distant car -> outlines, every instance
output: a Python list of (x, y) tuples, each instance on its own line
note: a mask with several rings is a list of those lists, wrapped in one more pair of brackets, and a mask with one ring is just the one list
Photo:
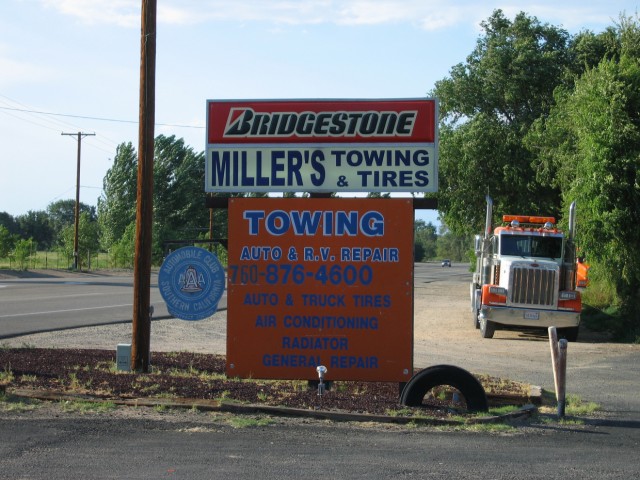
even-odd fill
[(451, 261), (448, 259), (443, 259), (441, 265), (443, 267), (451, 267)]

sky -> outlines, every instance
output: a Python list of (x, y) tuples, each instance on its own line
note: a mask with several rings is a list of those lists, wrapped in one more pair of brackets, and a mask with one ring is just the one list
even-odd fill
[[(155, 134), (176, 135), (197, 152), (205, 151), (206, 100), (215, 99), (425, 98), (439, 81), (447, 77), (453, 66), (464, 61), (474, 48), (481, 33), (480, 24), (499, 8), (511, 19), (521, 11), (574, 34), (586, 29), (597, 33), (616, 23), (621, 13), (636, 14), (640, 0), (533, 0), (529, 1), (437, 0), (158, 0), (157, 30)], [(78, 147), (77, 132), (89, 134), (81, 138), (80, 202), (97, 206), (105, 175), (111, 166), (118, 145), (127, 141), (138, 147), (141, 0), (0, 0), (0, 211), (15, 216), (46, 209), (53, 202), (75, 198)], [(415, 217), (439, 225), (437, 211), (418, 211)]]

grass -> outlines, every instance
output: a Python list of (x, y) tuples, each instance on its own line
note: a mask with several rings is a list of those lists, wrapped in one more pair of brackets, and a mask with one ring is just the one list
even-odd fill
[(227, 419), (228, 423), (234, 428), (238, 429), (247, 428), (264, 427), (273, 424), (274, 420), (269, 417), (257, 416), (258, 417), (242, 416), (234, 416)]
[(41, 401), (30, 399), (26, 399), (18, 398), (4, 393), (0, 395), (0, 411), (5, 412), (12, 412), (17, 413), (26, 412), (34, 410), (38, 408), (42, 405)]
[(228, 399), (230, 396), (231, 392), (227, 390), (226, 390), (222, 392), (221, 392), (219, 396), (216, 399), (220, 401)]
[(6, 366), (5, 366), (4, 370), (0, 372), (0, 383), (4, 383), (8, 384), (14, 381), (15, 378), (10, 366), (10, 365)]
[(227, 376), (222, 373), (218, 373), (212, 372), (200, 371), (191, 365), (186, 369), (172, 368), (166, 372), (169, 375), (178, 378), (191, 378), (196, 377), (203, 381), (207, 382), (210, 381), (227, 380)]
[[(42, 269), (51, 269), (62, 270), (71, 269), (73, 265), (73, 259), (57, 251), (38, 251), (33, 253), (27, 261), (25, 266), (27, 270)], [(120, 259), (116, 262), (110, 257), (108, 253), (101, 252), (99, 253), (91, 253), (91, 270), (101, 269), (118, 268), (126, 267), (131, 261), (121, 261)], [(0, 259), (0, 269), (19, 269), (16, 261), (6, 257)], [(87, 270), (89, 265), (83, 264), (82, 266), (83, 270)]]
[(404, 408), (400, 409), (386, 410), (385, 414), (388, 416), (392, 417), (396, 417), (409, 416), (413, 414), (412, 410), (408, 408)]
[(612, 341), (623, 343), (640, 344), (640, 325), (627, 317), (623, 313), (618, 305), (607, 306), (600, 308), (585, 304), (584, 303), (581, 317), (584, 325), (590, 330), (596, 332), (609, 334)]
[(492, 416), (497, 416), (504, 415), (515, 412), (516, 411), (520, 409), (520, 407), (516, 405), (503, 405), (505, 406), (495, 407), (489, 408), (489, 415)]
[(636, 318), (628, 318), (621, 308), (621, 302), (612, 282), (606, 280), (597, 270), (595, 266), (590, 271), (590, 285), (582, 294), (583, 303), (582, 322), (590, 331), (611, 334), (613, 342), (630, 343), (640, 344), (640, 328)]
[[(565, 424), (572, 423), (582, 423), (581, 419), (567, 419), (566, 417), (583, 417), (592, 415), (602, 410), (602, 406), (596, 402), (584, 401), (578, 394), (566, 394), (565, 398), (565, 418), (561, 418), (560, 422)], [(553, 415), (557, 414), (557, 404), (555, 396), (552, 392), (543, 391), (543, 404), (539, 410), (542, 415)]]
[(483, 386), (484, 389), (487, 394), (506, 392), (516, 395), (525, 396), (525, 397), (529, 395), (531, 391), (531, 385), (527, 383), (515, 382), (509, 379), (499, 378), (487, 375), (481, 374), (476, 376)]
[(582, 321), (588, 329), (597, 332), (613, 332), (620, 329), (620, 327), (622, 320), (617, 306), (607, 306), (601, 309), (587, 304), (583, 306), (583, 310), (581, 316)]
[(592, 415), (594, 413), (602, 410), (602, 407), (598, 404), (594, 402), (587, 402), (583, 401), (579, 395), (571, 394), (567, 394), (565, 398), (565, 412), (567, 415), (578, 416)]

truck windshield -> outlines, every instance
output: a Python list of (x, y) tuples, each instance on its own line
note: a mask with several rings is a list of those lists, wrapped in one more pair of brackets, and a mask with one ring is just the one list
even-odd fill
[(500, 235), (500, 255), (517, 256), (558, 259), (562, 257), (562, 237), (547, 237), (528, 235)]

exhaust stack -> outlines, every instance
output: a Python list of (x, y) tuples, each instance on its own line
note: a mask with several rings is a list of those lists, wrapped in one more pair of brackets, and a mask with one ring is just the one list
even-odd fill
[(574, 238), (575, 240), (576, 220), (576, 202), (574, 201), (570, 204), (569, 215), (569, 220), (567, 240), (565, 247), (564, 258), (564, 288), (568, 290), (574, 290), (576, 286), (576, 268), (575, 247)]
[(486, 197), (487, 206), (486, 217), (486, 223), (485, 227), (484, 238), (486, 239), (491, 235), (492, 225), (492, 211), (493, 203), (492, 199), (488, 194)]

